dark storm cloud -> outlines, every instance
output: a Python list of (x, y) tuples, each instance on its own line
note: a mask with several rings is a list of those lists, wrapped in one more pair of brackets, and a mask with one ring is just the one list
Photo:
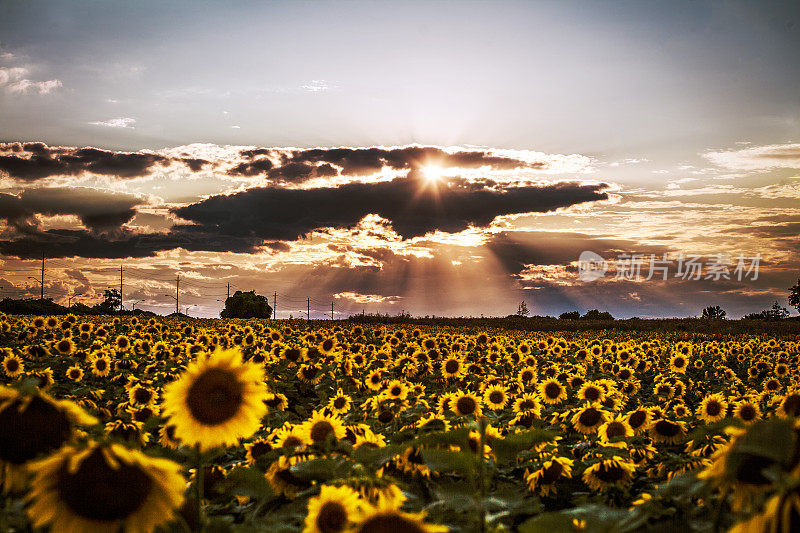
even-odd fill
[(239, 153), (246, 161), (229, 169), (227, 174), (250, 176), (263, 174), (272, 179), (298, 183), (314, 177), (334, 176), (339, 173), (336, 167), (341, 168), (341, 175), (360, 176), (376, 174), (386, 167), (397, 170), (411, 170), (430, 165), (438, 165), (444, 167), (478, 168), (487, 167), (497, 170), (508, 170), (522, 168), (545, 170), (549, 164), (545, 161), (529, 161), (495, 155), (486, 150), (462, 150), (451, 152), (432, 146), (408, 146), (393, 148), (372, 147), (366, 148), (326, 148), (295, 150), (288, 153), (277, 149), (264, 148), (244, 150)]
[(0, 254), (25, 259), (40, 257), (43, 252), (52, 258), (68, 257), (103, 258), (107, 259), (153, 257), (159, 252), (181, 248), (188, 251), (199, 251), (253, 253), (259, 243), (250, 238), (237, 238), (206, 233), (196, 228), (180, 226), (167, 233), (136, 234), (128, 231), (116, 236), (100, 235), (81, 230), (54, 229), (12, 240), (0, 241)]
[(412, 178), (398, 178), (388, 182), (370, 183), (350, 183), (336, 188), (284, 189), (275, 187), (255, 188), (229, 196), (214, 196), (200, 202), (176, 209), (173, 213), (210, 231), (233, 236), (251, 236), (271, 240), (293, 240), (316, 229), (327, 227), (351, 227), (368, 214), (376, 214), (391, 221), (393, 228), (404, 238), (418, 237), (437, 230), (452, 233), (463, 231), (471, 226), (486, 227), (496, 216), (532, 212), (545, 212), (586, 202), (607, 199), (606, 185), (563, 182), (540, 186), (515, 187), (502, 190), (466, 188), (453, 183), (440, 183), (435, 188)]
[(65, 175), (77, 175), (89, 173), (115, 176), (121, 178), (131, 178), (143, 176), (149, 173), (153, 167), (169, 165), (173, 161), (182, 162), (193, 171), (199, 171), (208, 162), (198, 158), (174, 159), (156, 153), (142, 152), (122, 152), (105, 150), (88, 147), (84, 148), (64, 147), (50, 147), (43, 143), (0, 143), (0, 172), (7, 173), (10, 177), (25, 181), (33, 181), (50, 176)]
[(75, 187), (73, 188), (40, 188), (26, 189), (18, 195), (13, 195), (0, 193), (0, 217), (19, 230), (27, 232), (35, 227), (34, 214), (40, 214), (49, 216), (62, 215), (76, 215), (86, 227), (94, 231), (114, 229), (131, 220), (136, 213), (135, 206), (143, 204), (144, 201), (132, 195), (87, 188)]

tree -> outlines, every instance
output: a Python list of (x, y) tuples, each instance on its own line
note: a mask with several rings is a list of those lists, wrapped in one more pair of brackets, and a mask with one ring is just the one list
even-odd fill
[(790, 293), (788, 299), (789, 304), (793, 307), (800, 313), (800, 279), (798, 279), (798, 282), (793, 286), (789, 288)]
[(752, 313), (745, 315), (744, 319), (757, 320), (761, 320), (776, 321), (783, 320), (789, 317), (790, 313), (787, 309), (779, 305), (777, 300), (770, 309), (764, 310), (758, 313)]
[(581, 318), (580, 312), (578, 311), (571, 311), (569, 312), (565, 312), (559, 315), (558, 319), (567, 319), (576, 320)]
[(709, 320), (724, 320), (726, 317), (726, 312), (718, 305), (714, 306), (709, 306), (703, 309), (702, 314), (702, 318)]
[(601, 312), (596, 309), (587, 311), (582, 318), (588, 320), (614, 320), (613, 316), (607, 311)]
[(221, 313), (221, 318), (270, 318), (272, 315), (272, 309), (265, 296), (258, 295), (253, 291), (246, 292), (236, 291), (233, 295), (227, 298), (225, 302), (225, 307)]
[(522, 301), (519, 305), (516, 315), (521, 317), (525, 317), (528, 316), (529, 312), (528, 308), (525, 301)]
[(104, 292), (104, 301), (94, 306), (93, 309), (100, 314), (112, 314), (120, 308), (121, 308), (121, 295), (117, 289), (106, 289)]

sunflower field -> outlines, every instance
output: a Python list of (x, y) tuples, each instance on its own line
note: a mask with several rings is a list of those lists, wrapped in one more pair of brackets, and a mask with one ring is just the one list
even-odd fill
[(538, 531), (799, 531), (800, 522), (800, 386), (797, 381), (800, 343), (796, 337), (605, 331), (546, 333), (425, 326), (365, 326), (341, 322), (210, 320), (122, 317), (0, 316), (0, 483), (2, 487), (1, 531), (108, 532), (275, 531), (388, 533)]

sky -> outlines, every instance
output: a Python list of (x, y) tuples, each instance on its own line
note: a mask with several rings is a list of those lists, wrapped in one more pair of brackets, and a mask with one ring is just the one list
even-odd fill
[[(174, 311), (176, 278), (180, 276), (180, 310), (196, 316), (217, 317), (228, 291), (251, 290), (277, 298), (278, 317), (331, 315), (340, 318), (359, 312), (448, 316), (505, 316), (525, 301), (532, 314), (549, 315), (600, 308), (620, 317), (697, 316), (706, 305), (721, 305), (732, 318), (786, 302), (788, 287), (800, 279), (800, 4), (793, 2), (594, 2), (74, 2), (8, 1), (0, 3), (0, 296), (38, 297), (41, 256), (45, 255), (45, 294), (59, 302), (99, 302), (106, 287), (118, 287), (122, 265), (124, 305), (163, 313)], [(598, 254), (604, 275), (584, 277), (581, 252)]]

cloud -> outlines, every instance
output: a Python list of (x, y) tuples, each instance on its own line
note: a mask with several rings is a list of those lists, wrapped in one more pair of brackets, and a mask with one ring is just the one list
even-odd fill
[(397, 303), (403, 298), (400, 296), (384, 296), (372, 294), (360, 294), (355, 292), (351, 292), (342, 292), (332, 295), (336, 299), (343, 299), (362, 304), (386, 303), (391, 304)]
[(89, 122), (90, 125), (93, 125), (114, 128), (127, 128), (134, 129), (134, 125), (136, 122), (135, 118), (125, 117), (123, 118), (114, 118), (104, 121), (99, 121)]
[(57, 79), (42, 81), (35, 81), (25, 77), (28, 73), (28, 69), (23, 67), (0, 67), (0, 89), (13, 94), (27, 94), (33, 92), (43, 95), (51, 93), (62, 86), (62, 82)]
[(778, 144), (752, 147), (739, 150), (725, 151), (712, 151), (702, 154), (705, 158), (719, 166), (731, 169), (742, 170), (764, 170), (778, 168), (800, 168), (800, 142), (791, 144)]
[(434, 231), (456, 233), (473, 226), (486, 227), (498, 216), (534, 212), (545, 212), (582, 203), (608, 199), (605, 184), (584, 184), (576, 182), (560, 182), (548, 184), (500, 189), (469, 185), (456, 180), (443, 182), (433, 188), (414, 176), (375, 183), (349, 183), (341, 186), (309, 189), (287, 189), (275, 187), (254, 188), (227, 196), (213, 196), (197, 203), (174, 209), (175, 214), (209, 231), (235, 236), (252, 236), (266, 240), (294, 240), (316, 229), (328, 227), (351, 227), (368, 214), (376, 214), (391, 221), (393, 228), (404, 238), (418, 237)]
[(136, 214), (135, 207), (146, 202), (133, 195), (80, 187), (70, 187), (68, 188), (37, 188), (25, 189), (18, 195), (0, 193), (0, 219), (4, 219), (11, 225), (24, 233), (36, 232), (38, 225), (35, 215), (39, 214), (48, 216), (65, 215), (75, 215), (90, 230), (94, 232), (114, 230), (131, 220)]
[(301, 85), (300, 88), (306, 91), (313, 92), (318, 92), (327, 91), (333, 88), (324, 80), (312, 80), (307, 84)]
[(89, 147), (84, 148), (64, 147), (50, 147), (43, 143), (0, 143), (0, 171), (23, 181), (32, 181), (50, 176), (65, 175), (78, 175), (86, 173), (109, 175), (121, 178), (130, 178), (146, 175), (150, 169), (156, 165), (168, 165), (171, 161), (168, 157), (151, 152), (124, 152), (103, 150)]

